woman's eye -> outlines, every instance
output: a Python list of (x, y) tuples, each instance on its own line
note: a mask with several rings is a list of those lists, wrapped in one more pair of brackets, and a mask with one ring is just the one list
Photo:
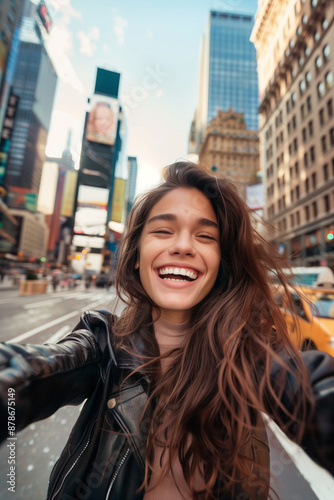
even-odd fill
[(168, 230), (164, 229), (159, 229), (152, 232), (155, 234), (170, 234), (172, 233)]
[(213, 240), (215, 241), (217, 239), (211, 235), (207, 234), (202, 234), (198, 236), (201, 238), (203, 238)]

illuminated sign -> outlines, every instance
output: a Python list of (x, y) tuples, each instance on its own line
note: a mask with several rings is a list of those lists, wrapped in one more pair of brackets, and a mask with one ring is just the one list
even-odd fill
[(52, 21), (44, 1), (42, 0), (39, 5), (37, 9), (37, 12), (47, 32), (49, 33), (52, 25)]
[(115, 142), (117, 128), (119, 104), (117, 99), (95, 93), (91, 100), (91, 109), (88, 118), (86, 129), (86, 139), (89, 141), (109, 145), (113, 145)]
[(107, 206), (109, 193), (109, 189), (80, 185), (78, 191), (77, 208), (75, 216), (74, 229), (74, 233), (90, 236), (105, 236), (107, 218)]

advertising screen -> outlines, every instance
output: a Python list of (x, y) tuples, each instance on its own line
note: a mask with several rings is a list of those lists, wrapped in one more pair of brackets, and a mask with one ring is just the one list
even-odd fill
[(115, 142), (117, 128), (119, 104), (117, 99), (101, 95), (95, 94), (91, 99), (91, 109), (88, 118), (86, 130), (86, 139), (89, 141), (100, 143), (108, 145), (113, 145)]
[(77, 209), (75, 214), (74, 229), (74, 234), (81, 234), (91, 236), (104, 236), (106, 228), (107, 216), (107, 209), (109, 190), (107, 189), (88, 186), (80, 185), (78, 190)]

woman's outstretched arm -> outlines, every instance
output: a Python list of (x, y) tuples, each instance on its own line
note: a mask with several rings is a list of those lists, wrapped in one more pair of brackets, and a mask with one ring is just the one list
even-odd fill
[(99, 374), (99, 361), (101, 357), (101, 351), (96, 337), (91, 331), (84, 329), (75, 329), (72, 333), (57, 344), (33, 345), (28, 344), (24, 345), (5, 343), (0, 344), (0, 443), (9, 436), (8, 431), (9, 413), (13, 414), (12, 409), (15, 409), (15, 420), (9, 419), (15, 426), (15, 432), (20, 431), (32, 422), (46, 418), (63, 406), (69, 404), (79, 404), (92, 393), (98, 382)]
[[(320, 351), (309, 351), (301, 353), (302, 360), (306, 367), (309, 377), (314, 398), (314, 409), (309, 408), (308, 420), (300, 423), (305, 426), (302, 439), (300, 444), (306, 453), (316, 462), (334, 475), (334, 358), (328, 354)], [(291, 373), (287, 373), (286, 380), (282, 400), (286, 409), (292, 413), (293, 408), (296, 403), (302, 396), (301, 391), (296, 380)], [(285, 430), (290, 438), (294, 440), (298, 433), (297, 422)], [(274, 381), (281, 367), (275, 364), (271, 373), (272, 378)], [(287, 420), (286, 417), (279, 412), (283, 422)], [(294, 365), (293, 359), (289, 359), (288, 364)]]

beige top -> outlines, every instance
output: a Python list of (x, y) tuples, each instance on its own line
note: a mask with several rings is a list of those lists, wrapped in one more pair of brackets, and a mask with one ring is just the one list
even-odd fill
[[(149, 491), (145, 492), (143, 500), (191, 500), (191, 496), (184, 478), (181, 465), (178, 459), (174, 461), (172, 468), (174, 479), (170, 471), (157, 486), (161, 471), (161, 467), (160, 463), (163, 449), (156, 453), (150, 482)], [(159, 318), (154, 324), (155, 334), (162, 354), (168, 350), (173, 348), (181, 343), (188, 329), (188, 322), (179, 324), (175, 324), (163, 318)], [(203, 482), (199, 472), (195, 479), (196, 490), (203, 487)], [(162, 459), (162, 465), (165, 464), (168, 458), (166, 451)], [(168, 358), (162, 361), (166, 365)], [(164, 365), (161, 367), (164, 369)]]

